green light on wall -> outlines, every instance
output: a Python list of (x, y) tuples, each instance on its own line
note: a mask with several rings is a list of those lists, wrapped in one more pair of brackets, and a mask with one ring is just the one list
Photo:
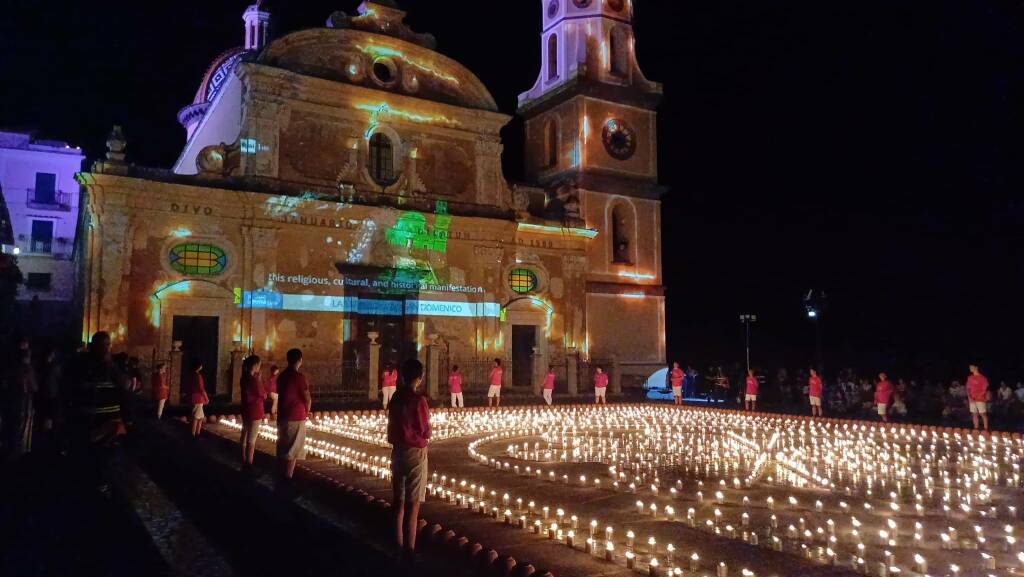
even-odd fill
[(509, 271), (509, 286), (514, 293), (521, 294), (526, 294), (536, 290), (538, 283), (537, 275), (532, 270), (521, 268), (516, 268)]
[(211, 244), (186, 243), (177, 245), (171, 249), (169, 256), (170, 265), (177, 272), (188, 275), (211, 276), (221, 274), (227, 267), (227, 257), (225, 251)]

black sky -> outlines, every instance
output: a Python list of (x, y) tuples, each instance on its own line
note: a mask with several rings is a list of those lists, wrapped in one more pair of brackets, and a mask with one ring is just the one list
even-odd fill
[[(733, 362), (743, 355), (739, 313), (754, 312), (761, 318), (754, 330), (754, 364), (807, 363), (813, 357), (814, 333), (803, 313), (800, 296), (811, 287), (827, 290), (831, 300), (824, 338), (829, 368), (852, 365), (871, 370), (960, 375), (968, 359), (978, 359), (996, 379), (1024, 378), (1021, 350), (1024, 203), (1021, 190), (1024, 29), (1020, 3), (950, 0), (895, 2), (891, 0), (758, 2), (747, 0), (637, 0), (637, 55), (647, 76), (666, 85), (659, 123), (661, 178), (672, 189), (664, 199), (665, 220), (674, 224), (665, 232), (670, 356), (699, 365)], [(54, 0), (45, 2), (6, 1), (0, 28), (0, 126), (35, 128), (41, 136), (82, 145), (91, 159), (99, 156), (111, 124), (124, 124), (132, 162), (169, 167), (185, 138), (174, 114), (191, 100), (206, 67), (219, 52), (241, 43), (244, 0), (152, 2)], [(517, 94), (533, 85), (539, 62), (540, 1), (497, 2), (404, 0), (412, 27), (436, 34), (441, 51), (467, 65), (490, 88), (503, 112), (514, 113)], [(356, 0), (268, 1), (277, 34), (321, 24), (335, 8), (355, 12)], [(505, 131), (507, 177), (517, 179), (521, 173), (521, 125), (514, 121)]]

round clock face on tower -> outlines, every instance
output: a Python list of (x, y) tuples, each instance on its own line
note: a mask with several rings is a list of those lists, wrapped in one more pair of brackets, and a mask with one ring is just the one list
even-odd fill
[(625, 0), (606, 0), (607, 4), (613, 11), (620, 12), (622, 11), (625, 5)]
[(559, 0), (551, 0), (548, 5), (547, 12), (548, 18), (554, 18), (558, 14), (559, 6)]
[(620, 160), (626, 160), (632, 157), (636, 150), (637, 143), (635, 130), (623, 120), (614, 118), (608, 120), (605, 124), (602, 133), (602, 140), (608, 154), (614, 158)]
[(580, 9), (586, 8), (590, 6), (592, 2), (592, 0), (573, 0), (574, 3), (577, 8), (582, 8)]

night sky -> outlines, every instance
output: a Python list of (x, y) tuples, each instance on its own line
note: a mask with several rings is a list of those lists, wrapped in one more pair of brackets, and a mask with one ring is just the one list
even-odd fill
[[(824, 335), (828, 370), (848, 366), (900, 375), (964, 376), (967, 362), (977, 360), (995, 381), (1024, 379), (1021, 351), (1024, 206), (1021, 190), (1024, 43), (1023, 8), (1004, 2), (949, 0), (894, 2), (887, 0), (832, 1), (636, 0), (638, 59), (646, 75), (666, 86), (659, 127), (661, 179), (671, 190), (664, 199), (664, 220), (673, 224), (664, 234), (670, 356), (698, 366), (739, 361), (743, 352), (741, 312), (759, 315), (753, 334), (753, 364), (764, 367), (807, 365), (814, 357), (814, 333), (800, 299), (812, 287), (829, 293)], [(37, 129), (38, 135), (82, 146), (91, 160), (101, 155), (111, 124), (122, 123), (129, 141), (129, 159), (137, 164), (170, 167), (185, 140), (175, 113), (191, 101), (208, 63), (223, 50), (241, 44), (243, 0), (151, 2), (55, 0), (44, 2), (7, 1), (0, 24), (0, 127)], [(403, 0), (414, 29), (436, 34), (440, 50), (472, 69), (491, 90), (503, 112), (514, 114), (517, 94), (533, 85), (539, 64), (541, 4), (534, 0), (503, 2)], [(275, 35), (322, 24), (334, 9), (355, 13), (356, 0), (268, 1)], [(513, 181), (521, 177), (521, 122), (505, 129), (506, 175)]]

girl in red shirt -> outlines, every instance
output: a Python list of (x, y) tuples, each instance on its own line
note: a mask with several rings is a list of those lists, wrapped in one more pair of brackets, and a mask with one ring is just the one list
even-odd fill
[(810, 369), (810, 376), (808, 382), (808, 393), (812, 414), (812, 416), (822, 416), (822, 400), (823, 384), (815, 369)]
[(193, 370), (189, 373), (187, 383), (190, 396), (190, 401), (192, 405), (192, 434), (194, 438), (200, 434), (205, 416), (203, 406), (209, 403), (209, 398), (206, 392), (204, 379), (202, 374), (203, 364), (200, 359), (193, 360)]
[(167, 380), (167, 365), (164, 363), (157, 364), (151, 377), (152, 395), (157, 404), (156, 413), (157, 419), (161, 419), (166, 402), (169, 397), (169, 388)]
[(746, 378), (745, 401), (745, 408), (749, 411), (756, 411), (758, 393), (759, 391), (759, 383), (753, 369), (750, 369)]
[(678, 362), (674, 362), (673, 367), (670, 373), (670, 381), (675, 405), (682, 405), (682, 385), (684, 377), (684, 374)]
[(464, 401), (462, 387), (462, 382), (463, 378), (461, 373), (460, 373), (458, 365), (454, 365), (448, 378), (448, 384), (451, 397), (451, 404), (452, 408), (464, 408)]
[(257, 355), (252, 355), (243, 360), (241, 384), (242, 410), (242, 429), (240, 442), (242, 449), (242, 456), (243, 466), (252, 466), (254, 459), (254, 454), (260, 425), (265, 416), (264, 402), (267, 397), (267, 393), (260, 377), (261, 365), (261, 360)]

